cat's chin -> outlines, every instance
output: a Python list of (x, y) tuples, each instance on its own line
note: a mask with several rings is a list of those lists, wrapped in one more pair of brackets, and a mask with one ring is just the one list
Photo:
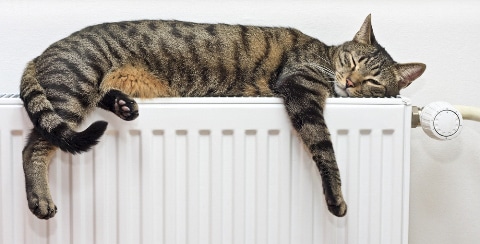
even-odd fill
[(334, 88), (337, 96), (340, 97), (349, 97), (349, 95), (346, 90), (341, 88), (337, 85), (335, 85)]

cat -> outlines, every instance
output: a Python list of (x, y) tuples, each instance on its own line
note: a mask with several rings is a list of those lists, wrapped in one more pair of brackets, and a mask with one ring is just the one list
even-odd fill
[(282, 98), (293, 127), (310, 153), (321, 175), (323, 190), (329, 211), (336, 216), (344, 216), (348, 209), (342, 194), (340, 177), (329, 132), (323, 114), (326, 98), (331, 97), (394, 97), (424, 72), (426, 65), (421, 63), (396, 63), (374, 37), (369, 14), (352, 40), (336, 46), (330, 46), (293, 28), (269, 27), (217, 24), (204, 24), (176, 21), (148, 20), (108, 23), (87, 27), (51, 45), (39, 56), (28, 63), (21, 80), (20, 96), (34, 127), (30, 133), (22, 153), (29, 209), (40, 219), (48, 219), (55, 216), (57, 209), (52, 199), (48, 184), (48, 165), (57, 147), (64, 151), (74, 154), (86, 151), (96, 144), (106, 129), (107, 121), (97, 121), (81, 132), (73, 131), (96, 106), (110, 111), (125, 120), (133, 120), (139, 115), (138, 106), (133, 98), (175, 97), (250, 96), (272, 96)]

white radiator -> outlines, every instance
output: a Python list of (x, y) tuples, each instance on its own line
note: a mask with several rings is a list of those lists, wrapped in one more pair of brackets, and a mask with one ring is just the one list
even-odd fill
[(0, 219), (0, 244), (21, 243), (49, 244), (86, 243), (145, 243), (186, 244), (194, 243), (217, 244), (296, 244), (375, 243), (408, 244), (410, 136), (411, 107), (409, 101), (401, 98), (381, 99), (359, 99), (333, 98), (328, 100), (325, 116), (332, 135), (342, 179), (344, 194), (349, 208), (346, 218), (337, 218), (330, 214), (325, 206), (320, 176), (315, 166), (292, 130), (280, 99), (272, 98), (181, 98), (159, 99), (140, 102), (140, 116), (136, 121), (126, 122), (105, 111), (99, 110), (84, 125), (100, 119), (109, 121), (109, 128), (100, 143), (89, 152), (75, 156), (58, 152), (50, 166), (50, 184), (53, 198), (59, 210), (55, 217), (47, 221), (37, 219), (27, 207), (21, 156), (26, 136), (31, 126), (19, 98), (0, 98), (0, 177), (1, 182)]

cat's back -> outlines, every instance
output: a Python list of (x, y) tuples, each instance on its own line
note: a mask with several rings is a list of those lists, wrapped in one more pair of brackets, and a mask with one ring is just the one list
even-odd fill
[(170, 50), (169, 51), (180, 50), (184, 51), (193, 46), (198, 50), (214, 51), (219, 52), (237, 48), (249, 53), (266, 49), (267, 45), (277, 45), (277, 48), (288, 48), (301, 39), (305, 39), (305, 35), (294, 28), (253, 26), (222, 24), (212, 24), (196, 23), (172, 20), (141, 20), (139, 21), (128, 21), (104, 23), (90, 26), (73, 33), (69, 36), (52, 44), (44, 53), (54, 52), (71, 51), (75, 50), (87, 52), (87, 50), (101, 49), (116, 54), (114, 58), (120, 59), (124, 56), (144, 55), (150, 52)]
[[(195, 23), (171, 20), (142, 20), (105, 23), (84, 28), (53, 44), (40, 56), (36, 60), (39, 76), (63, 73), (63, 79), (68, 78), (68, 73), (72, 72), (78, 77), (90, 84), (98, 84), (106, 75), (116, 70), (123, 70), (130, 65), (135, 65), (134, 71), (145, 70), (154, 75), (156, 80), (165, 80), (183, 95), (203, 96), (208, 94), (204, 92), (197, 93), (198, 89), (186, 89), (182, 81), (194, 82), (199, 86), (206, 86), (208, 81), (213, 84), (221, 82), (244, 82), (250, 80), (259, 80), (266, 85), (275, 79), (286, 53), (292, 50), (294, 46), (313, 39), (292, 28), (250, 26), (240, 25)], [(54, 80), (47, 77), (39, 77), (41, 81)], [(217, 95), (224, 92), (220, 90)]]

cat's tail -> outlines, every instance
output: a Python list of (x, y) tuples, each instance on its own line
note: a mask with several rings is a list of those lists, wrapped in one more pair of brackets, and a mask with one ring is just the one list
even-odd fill
[(70, 126), (55, 110), (51, 103), (47, 98), (45, 90), (39, 83), (36, 77), (36, 70), (34, 60), (28, 63), (22, 76), (20, 88), (20, 97), (24, 103), (24, 106), (30, 119), (34, 125), (34, 129), (38, 132), (48, 141), (62, 150), (74, 154), (86, 151), (98, 143), (98, 139), (102, 136), (106, 129), (108, 123), (104, 121), (97, 121), (81, 132), (74, 131)]

